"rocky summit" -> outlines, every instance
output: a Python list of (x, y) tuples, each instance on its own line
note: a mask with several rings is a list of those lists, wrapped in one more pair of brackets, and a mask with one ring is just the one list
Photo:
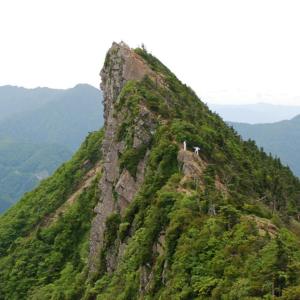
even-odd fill
[(132, 49), (123, 43), (114, 43), (107, 53), (101, 76), (101, 87), (104, 97), (104, 129), (90, 134), (70, 161), (64, 164), (50, 177), (42, 182), (38, 188), (27, 194), (13, 207), (0, 217), (0, 299), (102, 299), (107, 300), (160, 299), (300, 299), (300, 182), (289, 169), (257, 147), (253, 141), (245, 141), (216, 114), (211, 112), (189, 87), (180, 82), (172, 72), (143, 48)]

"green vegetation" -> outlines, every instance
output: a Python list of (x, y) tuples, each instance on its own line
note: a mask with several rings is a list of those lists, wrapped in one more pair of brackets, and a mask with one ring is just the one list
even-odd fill
[[(118, 140), (124, 142), (125, 150), (118, 156), (121, 169), (126, 169), (135, 177), (138, 163), (144, 156), (147, 150), (149, 154), (143, 183), (134, 199), (123, 213), (116, 211), (107, 218), (98, 272), (89, 278), (87, 263), (89, 232), (93, 215), (93, 208), (99, 199), (98, 176), (80, 195), (72, 205), (65, 204), (72, 194), (81, 186), (88, 171), (96, 165), (100, 165), (102, 132), (91, 133), (71, 161), (65, 164), (50, 178), (46, 180), (34, 191), (27, 194), (19, 203), (0, 218), (0, 299), (80, 299), (91, 300), (114, 299), (118, 300), (151, 299), (222, 299), (227, 300), (254, 299), (300, 299), (300, 225), (297, 220), (300, 210), (300, 182), (278, 159), (274, 159), (257, 148), (253, 141), (245, 142), (215, 114), (211, 113), (190, 88), (184, 85), (152, 55), (138, 48), (137, 52), (165, 83), (160, 85), (154, 78), (146, 77), (140, 82), (128, 81), (118, 98), (116, 114), (126, 107), (126, 113), (122, 116), (123, 124), (118, 124)], [(133, 148), (134, 130), (140, 107), (148, 107), (157, 122), (151, 141), (142, 147)], [(200, 160), (188, 152), (191, 165), (201, 169), (201, 175), (187, 176), (178, 157), (181, 145), (184, 140), (188, 141), (189, 151), (194, 146), (201, 146)], [(111, 268), (111, 260), (117, 260), (116, 270)]]
[(131, 148), (126, 150), (122, 156), (120, 161), (120, 165), (121, 169), (122, 169), (126, 168), (134, 178), (136, 177), (136, 173), (138, 164), (139, 162), (145, 155), (147, 148), (145, 145), (143, 145), (137, 148)]
[[(276, 297), (297, 299), (297, 287), (300, 283), (300, 263), (299, 238), (291, 232), (291, 218), (296, 217), (299, 210), (299, 197), (300, 185), (289, 169), (257, 148), (253, 142), (244, 142), (216, 115), (211, 113), (206, 106), (202, 104), (191, 90), (179, 82), (173, 74), (148, 53), (138, 49), (137, 53), (141, 54), (150, 64), (153, 70), (162, 74), (168, 84), (168, 89), (158, 86), (148, 78), (125, 89), (128, 96), (132, 94), (156, 114), (158, 119), (167, 119), (156, 131), (153, 141), (144, 185), (120, 222), (119, 230), (115, 233), (114, 240), (126, 241), (128, 245), (118, 268), (113, 274), (103, 273), (87, 294), (86, 298), (110, 299), (255, 299)], [(201, 157), (210, 164), (205, 171), (204, 178), (205, 190), (199, 189), (199, 183), (192, 182), (184, 187), (190, 192), (180, 192), (182, 177), (177, 161), (178, 143), (188, 142), (189, 147), (200, 145), (202, 150)], [(137, 159), (136, 150), (129, 148), (123, 158), (123, 166), (129, 169), (136, 164)], [(149, 277), (149, 283), (141, 295), (141, 279), (144, 275)], [(227, 195), (217, 189), (215, 183), (217, 179), (225, 184)], [(157, 246), (158, 240), (162, 241), (165, 250), (161, 255), (153, 250)], [(259, 224), (272, 224), (276, 224), (275, 232), (269, 231), (267, 225), (261, 229)], [(166, 105), (162, 110), (159, 103), (164, 101)], [(122, 99), (122, 105), (126, 105), (126, 99)], [(211, 206), (216, 213), (211, 213)], [(123, 126), (123, 130), (131, 127)], [(133, 120), (126, 125), (132, 125)]]
[[(52, 177), (46, 180), (34, 191), (26, 194), (20, 202), (5, 213), (0, 219), (0, 299), (26, 299), (29, 293), (33, 299), (41, 299), (39, 295), (43, 295), (42, 299), (51, 299), (54, 292), (58, 300), (63, 295), (68, 295), (68, 299), (72, 299), (72, 287), (78, 289), (83, 288), (77, 285), (85, 266), (88, 253), (88, 247), (89, 231), (93, 214), (93, 209), (99, 198), (99, 192), (97, 185), (99, 178), (95, 178), (92, 184), (81, 193), (74, 204), (66, 207), (65, 213), (61, 212), (54, 218), (56, 210), (63, 205), (72, 194), (80, 185), (85, 175), (101, 157), (100, 148), (103, 132), (99, 131), (89, 135), (79, 150), (70, 161), (61, 166)], [(85, 167), (88, 160), (89, 166)], [(68, 283), (72, 286), (67, 288)]]
[(25, 195), (20, 202), (1, 216), (0, 221), (0, 256), (6, 253), (11, 244), (18, 236), (26, 234), (31, 230), (48, 215), (55, 211), (59, 207), (60, 207), (77, 187), (88, 170), (84, 165), (85, 160), (94, 163), (100, 158), (100, 148), (102, 136), (102, 131), (91, 133), (84, 142), (79, 150), (70, 161), (62, 165), (55, 173), (52, 177), (43, 181), (37, 189)]

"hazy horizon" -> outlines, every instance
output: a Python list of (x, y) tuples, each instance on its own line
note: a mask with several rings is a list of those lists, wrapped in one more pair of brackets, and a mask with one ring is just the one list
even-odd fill
[(298, 14), (300, 4), (296, 1), (261, 1), (255, 0), (247, 3), (236, 0), (203, 2), (191, 1), (187, 4), (178, 0), (161, 2), (157, 0), (148, 5), (147, 12), (138, 0), (132, 0), (128, 3), (118, 0), (103, 2), (94, 0), (70, 2), (69, 1), (47, 0), (41, 2), (33, 0), (23, 1), (12, 0), (0, 2), (1, 53), (0, 58), (0, 85), (15, 84), (30, 88), (41, 86), (57, 88), (70, 88), (79, 82), (85, 82), (98, 88), (100, 81), (99, 73), (107, 51), (113, 41), (119, 42), (123, 40), (131, 47), (136, 47), (144, 43), (149, 51), (158, 57), (176, 73), (181, 81), (192, 87), (205, 103), (245, 103), (268, 102), (280, 104), (300, 105), (300, 86), (298, 82), (300, 67), (300, 43), (297, 38), (300, 21)]
[[(289, 103), (290, 102), (284, 103), (278, 103), (274, 102), (273, 103), (271, 99), (269, 101), (267, 100), (264, 101), (260, 99), (256, 99), (257, 102), (251, 101), (243, 103), (236, 102), (220, 98), (225, 102), (220, 103), (217, 101), (206, 99), (201, 98), (201, 95), (198, 95), (204, 103), (211, 104), (209, 105), (228, 106), (241, 106), (262, 105), (266, 105), (292, 107), (300, 107), (300, 102), (295, 104)], [(11, 87), (22, 88), (30, 90), (39, 89), (39, 88), (43, 89), (44, 88), (56, 90), (65, 90), (74, 88), (79, 85), (89, 85), (101, 91), (100, 86), (100, 82), (98, 86), (88, 83), (81, 82), (69, 87), (55, 87), (38, 85), (33, 87), (28, 87), (17, 84), (10, 84), (0, 85), (0, 88), (5, 87)], [(210, 98), (210, 97), (207, 98), (214, 99), (216, 99), (214, 97)], [(298, 98), (298, 97), (292, 97), (294, 98)], [(300, 96), (299, 96), (299, 100), (300, 100)]]

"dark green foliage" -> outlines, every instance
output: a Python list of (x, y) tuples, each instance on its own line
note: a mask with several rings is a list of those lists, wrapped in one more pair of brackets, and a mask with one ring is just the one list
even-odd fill
[(105, 247), (103, 248), (108, 248), (112, 246), (114, 241), (116, 240), (117, 236), (118, 229), (120, 224), (120, 215), (116, 213), (114, 213), (106, 219), (106, 228), (104, 238), (104, 243)]
[(107, 259), (106, 261), (107, 256), (110, 251), (113, 251), (113, 247), (118, 235), (119, 226), (121, 221), (120, 215), (117, 213), (112, 213), (106, 220), (105, 225), (105, 229), (103, 241), (103, 245), (100, 253), (100, 257), (99, 270), (98, 268), (99, 274), (94, 274), (93, 276), (94, 278), (100, 274), (100, 275), (104, 275), (107, 270), (107, 265), (106, 267)]
[(220, 210), (220, 215), (223, 216), (226, 221), (228, 229), (230, 229), (235, 225), (238, 223), (239, 223), (240, 215), (239, 211), (234, 207), (231, 205), (225, 205), (227, 206), (222, 206)]
[(129, 222), (125, 222), (120, 224), (118, 232), (118, 236), (121, 241), (124, 241), (125, 239), (128, 235), (128, 231), (130, 227), (130, 223)]
[(139, 162), (145, 155), (147, 150), (147, 146), (145, 145), (143, 145), (137, 148), (131, 148), (126, 150), (122, 155), (120, 159), (120, 168), (123, 169), (127, 169), (131, 175), (135, 178), (136, 176), (137, 167)]
[(59, 217), (57, 221), (45, 228), (41, 227), (28, 238), (24, 239), (20, 238), (17, 244), (11, 250), (14, 257), (11, 261), (0, 260), (1, 269), (0, 276), (1, 279), (0, 290), (8, 299), (25, 299), (29, 289), (32, 299), (39, 299), (37, 295), (43, 295), (43, 299), (49, 299), (53, 294), (57, 295), (54, 299), (61, 299), (60, 297), (71, 299), (77, 294), (82, 292), (82, 286), (78, 285), (79, 276), (85, 276), (79, 274), (84, 271), (88, 250), (88, 241), (89, 237), (90, 221), (93, 215), (93, 209), (99, 198), (97, 194), (97, 180), (83, 193), (81, 194), (75, 204), (63, 215)]

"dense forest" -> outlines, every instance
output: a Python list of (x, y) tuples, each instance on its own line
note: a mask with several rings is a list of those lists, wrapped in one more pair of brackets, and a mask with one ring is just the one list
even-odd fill
[[(257, 147), (253, 141), (245, 141), (216, 114), (211, 112), (189, 87), (181, 83), (171, 71), (144, 49), (137, 48), (128, 54), (148, 73), (141, 79), (125, 80), (114, 102), (113, 116), (122, 121), (117, 124), (117, 135), (114, 142), (122, 147), (118, 154), (118, 165), (121, 173), (137, 184), (142, 160), (146, 162), (144, 178), (131, 202), (123, 209), (116, 209), (106, 218), (104, 234), (99, 255), (93, 258), (97, 263), (96, 272), (91, 272), (89, 265), (92, 222), (101, 194), (99, 182), (107, 170), (105, 152), (109, 154), (113, 145), (103, 143), (109, 134), (106, 123), (104, 130), (91, 133), (71, 160), (63, 165), (49, 178), (43, 181), (38, 188), (27, 194), (13, 207), (0, 217), (0, 299), (117, 299), (121, 300), (146, 299), (300, 299), (300, 226), (299, 220), (300, 198), (300, 182), (286, 166)], [(104, 66), (105, 74), (111, 74), (106, 83), (113, 85), (122, 65), (127, 57), (121, 55), (124, 45), (114, 45), (108, 52)], [(116, 206), (121, 202), (118, 183), (112, 182), (113, 201)], [(141, 144), (135, 142), (140, 129), (151, 137)], [(199, 155), (194, 153), (194, 146), (200, 147)], [(187, 144), (187, 150), (182, 149), (184, 140)]]

